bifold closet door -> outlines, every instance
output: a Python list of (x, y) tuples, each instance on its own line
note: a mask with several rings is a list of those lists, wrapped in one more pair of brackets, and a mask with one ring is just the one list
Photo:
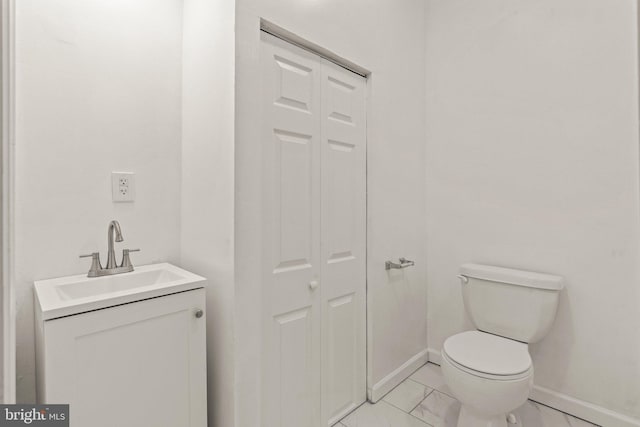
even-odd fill
[(263, 285), (263, 383), (262, 394), (264, 427), (321, 427), (320, 394), (321, 344), (320, 253), (320, 117), (320, 63), (317, 57), (301, 49), (296, 48), (276, 38), (263, 33), (261, 54), (263, 98), (262, 125), (263, 179)]
[(322, 263), (321, 274), (322, 316), (322, 408), (324, 425), (331, 425), (366, 400), (366, 179), (365, 79), (360, 76), (330, 62), (322, 59), (321, 76), (322, 143), (321, 178), (321, 253)]
[(261, 62), (262, 78), (262, 199), (263, 323), (262, 410), (264, 427), (322, 427), (364, 401), (366, 397), (365, 310), (365, 159), (364, 80), (341, 68), (328, 63), (313, 54), (262, 32)]

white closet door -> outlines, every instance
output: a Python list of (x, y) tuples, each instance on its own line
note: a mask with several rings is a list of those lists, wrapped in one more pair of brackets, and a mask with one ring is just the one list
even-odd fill
[(364, 79), (308, 52), (262, 32), (261, 62), (262, 66), (262, 172), (263, 331), (262, 401), (263, 427), (325, 427), (366, 400), (365, 307), (366, 169)]
[(320, 277), (320, 113), (320, 58), (264, 33), (262, 37), (263, 110), (262, 129), (263, 170), (263, 349), (263, 427), (318, 427), (322, 425), (320, 412), (321, 302), (318, 284)]
[(322, 64), (322, 93), (321, 231), (322, 361), (322, 410), (324, 425), (331, 425), (362, 403), (366, 398), (366, 161), (365, 85), (364, 78), (323, 59)]

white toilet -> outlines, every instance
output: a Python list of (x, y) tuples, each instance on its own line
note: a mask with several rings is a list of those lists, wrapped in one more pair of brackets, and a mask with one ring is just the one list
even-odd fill
[(555, 318), (560, 292), (563, 287), (563, 278), (558, 276), (477, 264), (464, 264), (460, 269), (464, 306), (478, 330), (464, 332), (451, 336), (445, 341), (442, 352), (442, 369), (445, 380), (452, 393), (462, 404), (457, 427), (507, 427), (509, 414), (527, 400), (533, 383), (533, 366), (528, 350), (528, 343), (537, 342), (547, 334)]

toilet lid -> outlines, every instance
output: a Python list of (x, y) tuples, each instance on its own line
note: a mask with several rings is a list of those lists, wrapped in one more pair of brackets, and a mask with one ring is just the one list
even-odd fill
[(528, 370), (532, 364), (527, 345), (510, 339), (478, 331), (467, 331), (449, 337), (444, 344), (444, 351), (455, 362), (465, 367), (478, 372), (495, 375), (514, 375), (522, 373)]

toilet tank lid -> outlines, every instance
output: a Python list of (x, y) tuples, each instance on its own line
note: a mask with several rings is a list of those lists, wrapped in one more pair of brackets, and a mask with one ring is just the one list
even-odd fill
[(563, 288), (564, 279), (560, 276), (542, 273), (478, 264), (465, 264), (460, 267), (460, 274), (467, 277), (505, 283), (527, 287), (559, 291)]

